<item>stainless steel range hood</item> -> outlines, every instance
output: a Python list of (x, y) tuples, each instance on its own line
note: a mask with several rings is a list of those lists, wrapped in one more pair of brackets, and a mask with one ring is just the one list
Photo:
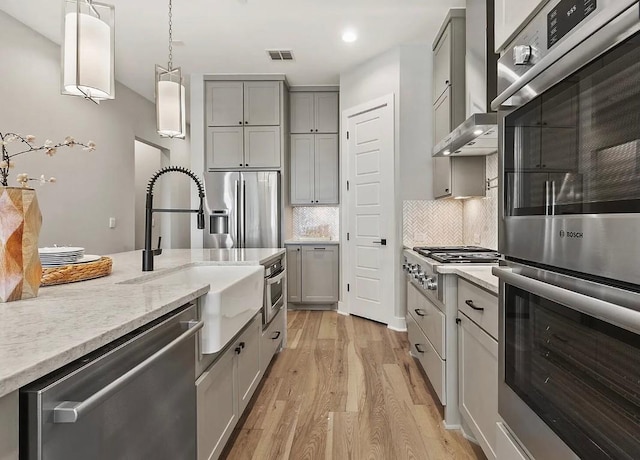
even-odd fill
[(435, 146), (432, 152), (434, 156), (471, 156), (490, 155), (497, 152), (498, 147), (497, 116), (495, 112), (485, 113), (491, 110), (491, 101), (497, 96), (497, 61), (499, 56), (494, 52), (494, 0), (466, 0), (466, 13), (467, 19), (465, 25), (466, 39), (465, 77), (467, 114), (474, 113)]
[(468, 118), (443, 140), (434, 147), (433, 152), (433, 156), (476, 156), (480, 155), (484, 156), (492, 154), (497, 152), (498, 144), (497, 113), (493, 112), (475, 114)]

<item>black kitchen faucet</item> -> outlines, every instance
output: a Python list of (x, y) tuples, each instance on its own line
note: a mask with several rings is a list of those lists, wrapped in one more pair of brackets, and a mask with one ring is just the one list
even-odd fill
[[(154, 256), (162, 254), (161, 243), (161, 236), (158, 240), (158, 249), (151, 249), (152, 225), (153, 213), (197, 213), (197, 229), (204, 229), (205, 225), (203, 205), (205, 196), (203, 184), (192, 171), (186, 168), (174, 166), (169, 166), (161, 169), (152, 176), (147, 186), (146, 201), (145, 234), (145, 247), (142, 253), (142, 271), (153, 271), (154, 267)], [(188, 175), (196, 184), (198, 188), (198, 193), (200, 201), (199, 205), (199, 209), (153, 209), (153, 189), (158, 178), (163, 175), (170, 172), (179, 172)]]

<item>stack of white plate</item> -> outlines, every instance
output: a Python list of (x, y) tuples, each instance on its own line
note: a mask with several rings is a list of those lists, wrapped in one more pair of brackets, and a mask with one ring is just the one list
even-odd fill
[(65, 265), (80, 263), (84, 263), (92, 261), (99, 260), (101, 256), (88, 255), (84, 256), (85, 249), (80, 247), (53, 247), (49, 248), (39, 248), (39, 254), (42, 266), (46, 268), (57, 267)]

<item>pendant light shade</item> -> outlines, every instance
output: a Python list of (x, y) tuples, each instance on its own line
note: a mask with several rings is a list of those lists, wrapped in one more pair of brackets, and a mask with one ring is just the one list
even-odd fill
[(115, 42), (114, 23), (115, 11), (114, 6), (95, 2), (88, 0), (65, 0), (64, 7), (64, 34), (62, 50), (62, 94), (80, 96), (96, 102), (115, 98), (115, 79), (114, 75), (115, 65), (114, 49)]
[(186, 132), (185, 105), (185, 89), (180, 67), (168, 70), (156, 64), (156, 100), (157, 122), (157, 130), (161, 137), (180, 138), (185, 138)]
[(156, 111), (157, 113), (157, 131), (161, 137), (177, 138), (184, 139), (186, 136), (186, 130), (185, 89), (181, 69), (180, 67), (173, 68), (172, 42), (172, 0), (169, 0), (169, 10), (168, 14), (169, 22), (169, 44), (168, 49), (169, 53), (167, 69), (156, 64), (155, 81)]

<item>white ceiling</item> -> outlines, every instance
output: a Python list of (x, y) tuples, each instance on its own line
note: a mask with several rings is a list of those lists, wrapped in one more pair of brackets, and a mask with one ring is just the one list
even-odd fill
[[(173, 21), (174, 39), (183, 41), (184, 45), (174, 46), (174, 65), (182, 66), (184, 75), (195, 73), (285, 73), (291, 85), (337, 84), (341, 72), (397, 44), (421, 42), (431, 43), (450, 6), (464, 6), (465, 0), (248, 0), (192, 0), (173, 0)], [(148, 0), (104, 0), (116, 6), (116, 79), (149, 99), (153, 98), (154, 64), (166, 64), (168, 51), (168, 1)], [(58, 44), (61, 40), (62, 0), (0, 0), (0, 8)], [(295, 57), (295, 62), (270, 62), (265, 49), (292, 49)], [(345, 28), (357, 29), (359, 37), (355, 43), (347, 44), (340, 39)]]

